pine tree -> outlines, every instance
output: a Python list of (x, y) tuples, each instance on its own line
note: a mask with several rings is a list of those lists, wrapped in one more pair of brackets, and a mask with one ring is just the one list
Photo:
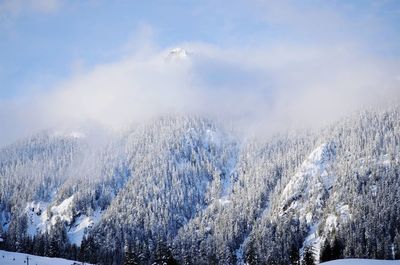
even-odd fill
[(314, 250), (312, 246), (309, 245), (304, 248), (303, 259), (302, 265), (315, 265)]
[(85, 255), (86, 249), (86, 244), (87, 246), (86, 240), (84, 237), (81, 243), (81, 245), (79, 249), (78, 258), (79, 261), (84, 262), (86, 261), (86, 253)]
[(159, 240), (156, 247), (155, 263), (153, 264), (164, 265), (176, 265), (177, 263), (172, 254), (171, 248), (163, 241), (161, 240)]
[(298, 247), (294, 244), (292, 244), (290, 250), (289, 258), (292, 265), (299, 265), (300, 263), (300, 255)]
[(245, 260), (247, 264), (251, 265), (258, 264), (259, 262), (256, 250), (254, 244), (253, 240), (251, 240), (246, 247), (245, 256)]
[(0, 221), (0, 249), (4, 249), (5, 247), (5, 241), (6, 241), (5, 237), (5, 233), (3, 231), (3, 226)]
[(124, 265), (135, 265), (139, 264), (139, 260), (137, 256), (135, 254), (130, 247), (127, 247), (125, 251), (124, 260)]
[(52, 238), (51, 236), (48, 255), (50, 257), (58, 257), (60, 256), (59, 239), (54, 236)]
[(339, 259), (343, 257), (343, 248), (342, 244), (337, 237), (335, 237), (332, 243), (331, 252), (330, 260), (332, 260)]
[(328, 240), (325, 240), (325, 241), (321, 249), (320, 258), (320, 262), (324, 262), (332, 260), (332, 250), (330, 244)]
[(84, 256), (84, 261), (89, 262), (95, 264), (97, 261), (97, 253), (96, 255), (97, 246), (93, 237), (91, 236), (89, 236), (86, 238), (86, 242)]

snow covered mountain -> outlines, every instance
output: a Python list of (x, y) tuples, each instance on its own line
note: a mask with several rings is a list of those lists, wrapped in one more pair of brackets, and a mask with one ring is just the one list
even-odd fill
[(189, 52), (182, 48), (178, 48), (180, 47), (172, 49), (168, 52), (168, 53), (165, 58), (167, 61), (178, 60), (184, 60), (189, 58)]
[(103, 264), (121, 264), (126, 261), (146, 264), (176, 262), (186, 264), (296, 264), (300, 259), (309, 258), (323, 261), (347, 257), (389, 259), (400, 258), (400, 194), (398, 190), (400, 163), (400, 109), (395, 107), (382, 111), (361, 112), (320, 130), (277, 135), (266, 140), (242, 139), (219, 123), (204, 118), (177, 115), (159, 118), (116, 135), (110, 136), (107, 144), (98, 144), (82, 132), (64, 133), (45, 132), (3, 148), (0, 154), (0, 247), (9, 250)]

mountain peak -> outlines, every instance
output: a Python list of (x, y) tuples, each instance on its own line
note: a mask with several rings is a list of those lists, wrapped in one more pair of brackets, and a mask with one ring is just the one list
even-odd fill
[(190, 53), (186, 50), (182, 48), (178, 47), (176, 48), (174, 48), (169, 51), (167, 56), (166, 57), (167, 60), (179, 60), (186, 59), (188, 58)]

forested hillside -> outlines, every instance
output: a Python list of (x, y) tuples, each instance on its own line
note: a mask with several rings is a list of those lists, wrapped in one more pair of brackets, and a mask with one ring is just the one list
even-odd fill
[(81, 133), (61, 134), (48, 131), (0, 149), (0, 245), (2, 249), (103, 264), (234, 264), (297, 264), (301, 260), (317, 262), (340, 258), (400, 259), (400, 108), (392, 107), (384, 110), (363, 111), (319, 129), (284, 133), (266, 138), (245, 138), (235, 131), (226, 129), (223, 123), (195, 116), (167, 116), (139, 125), (110, 137), (108, 144), (96, 144)]

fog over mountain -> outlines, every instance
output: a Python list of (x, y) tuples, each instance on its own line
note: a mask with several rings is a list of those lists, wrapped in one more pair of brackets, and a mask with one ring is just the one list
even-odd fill
[(3, 131), (3, 141), (12, 135), (32, 133), (36, 130), (48, 128), (79, 125), (86, 122), (97, 123), (105, 127), (120, 128), (130, 124), (171, 113), (190, 114), (199, 114), (228, 120), (243, 130), (269, 135), (273, 132), (290, 128), (317, 126), (336, 119), (364, 107), (392, 103), (394, 98), (399, 96), (399, 80), (394, 70), (386, 63), (364, 55), (350, 47), (346, 48), (332, 46), (315, 48), (281, 47), (250, 49), (224, 49), (204, 44), (185, 44), (188, 55), (170, 60), (170, 50), (152, 51), (147, 55), (136, 54), (119, 61), (97, 66), (93, 69), (62, 82), (49, 92), (35, 94), (28, 98), (2, 105), (2, 121), (10, 128)]
[[(398, 56), (392, 48), (398, 41), (394, 15), (398, 7), (389, 1), (385, 4), (367, 3), (362, 7), (352, 4), (344, 5), (331, 3), (298, 4), (287, 1), (262, 1), (249, 3), (239, 2), (231, 5), (232, 14), (222, 8), (210, 11), (208, 15), (216, 19), (223, 19), (225, 23), (234, 25), (234, 13), (241, 19), (251, 14), (256, 23), (265, 26), (265, 30), (251, 36), (251, 26), (238, 37), (228, 42), (178, 40), (168, 45), (159, 45), (162, 32), (150, 23), (139, 24), (128, 39), (106, 60), (88, 65), (83, 58), (74, 61), (68, 74), (53, 77), (48, 81), (47, 73), (39, 72), (34, 80), (26, 80), (24, 92), (0, 100), (0, 122), (5, 125), (0, 133), (0, 140), (3, 145), (46, 128), (73, 127), (89, 122), (116, 129), (170, 113), (188, 114), (193, 113), (226, 119), (247, 132), (263, 135), (292, 128), (315, 126), (335, 120), (356, 110), (375, 105), (385, 105), (399, 96), (399, 69)], [(10, 3), (0, 10), (10, 22), (19, 21), (21, 12), (39, 12), (44, 3), (30, 10)], [(54, 1), (52, 12), (70, 11), (64, 1)], [(198, 9), (198, 16), (210, 8), (209, 3)], [(171, 54), (177, 47), (182, 53)], [(177, 29), (182, 25), (173, 22)], [(7, 90), (7, 84), (1, 89)], [(170, 60), (171, 55), (177, 59)], [(178, 8), (172, 4), (170, 8)]]

